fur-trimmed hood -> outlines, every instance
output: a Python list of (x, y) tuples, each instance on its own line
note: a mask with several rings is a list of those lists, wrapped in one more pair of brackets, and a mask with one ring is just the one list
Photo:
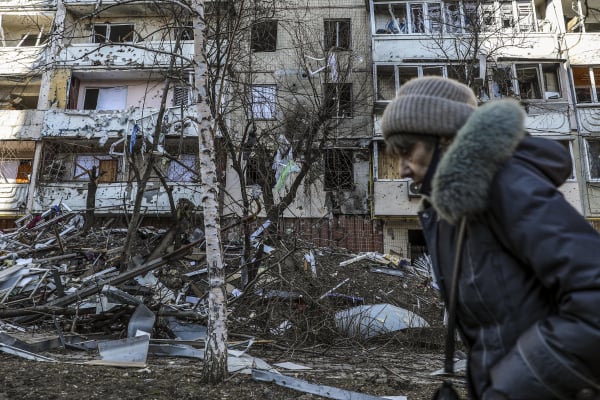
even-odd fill
[[(496, 174), (501, 168), (515, 153), (517, 148), (526, 136), (524, 125), (526, 114), (516, 100), (500, 100), (490, 102), (478, 108), (468, 119), (442, 157), (433, 178), (430, 202), (441, 217), (451, 223), (456, 223), (461, 217), (475, 214), (486, 209), (490, 200), (491, 185)], [(535, 144), (521, 156), (528, 162), (541, 164), (536, 166), (558, 186), (568, 177), (568, 166), (565, 167), (566, 158), (559, 153), (552, 147), (549, 155), (536, 150)], [(553, 168), (558, 172), (545, 171)], [(559, 147), (558, 151), (565, 151)]]

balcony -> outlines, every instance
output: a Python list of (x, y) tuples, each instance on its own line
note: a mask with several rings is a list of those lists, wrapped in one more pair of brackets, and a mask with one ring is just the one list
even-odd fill
[(45, 47), (39, 46), (41, 47), (0, 47), (0, 75), (23, 75), (35, 70), (43, 64), (44, 51)]
[(27, 200), (27, 196), (29, 184), (4, 183), (0, 183), (0, 216), (7, 216), (16, 215), (24, 212)]
[(0, 110), (0, 140), (11, 140), (34, 139), (39, 138), (43, 123), (44, 112), (36, 110)]
[[(137, 68), (162, 66), (166, 68), (169, 64), (174, 43), (164, 42), (130, 43), (106, 44), (91, 43), (77, 44), (71, 44), (62, 51), (59, 56), (59, 62), (72, 66), (95, 67), (128, 67)], [(181, 51), (182, 57), (187, 57), (191, 59), (193, 56), (193, 41), (186, 41), (181, 43), (182, 47)]]
[[(47, 111), (44, 118), (41, 136), (47, 138), (57, 137), (74, 138), (94, 138), (103, 139), (119, 137), (123, 137), (123, 132), (130, 133), (136, 123), (142, 132), (151, 133), (156, 125), (158, 109), (147, 109), (131, 108), (126, 110), (109, 111), (101, 110), (59, 110), (55, 109)], [(182, 125), (180, 121), (180, 108), (176, 107), (167, 110), (164, 118), (166, 134), (180, 135), (182, 127), (184, 136), (197, 136), (198, 132), (193, 121), (187, 119)], [(185, 110), (185, 115), (189, 116), (194, 114), (193, 109)]]
[[(86, 208), (87, 188), (87, 182), (64, 182), (62, 183), (42, 183), (38, 184), (34, 198), (33, 212), (41, 212), (62, 201), (74, 211), (79, 212), (84, 212)], [(134, 204), (136, 189), (135, 183), (130, 189), (124, 181), (117, 183), (102, 183), (98, 185), (96, 196), (96, 211), (97, 215), (123, 214), (125, 205), (130, 212)], [(159, 182), (152, 182), (147, 189), (142, 204), (144, 215), (165, 215), (171, 212), (167, 193)], [(173, 189), (172, 193), (175, 203), (182, 197), (191, 201), (200, 206), (200, 184), (186, 182), (188, 183), (169, 182)]]
[(56, 7), (57, 0), (0, 0), (0, 9), (7, 9), (11, 11), (20, 10), (20, 11), (33, 9), (37, 10), (44, 9), (48, 9)]

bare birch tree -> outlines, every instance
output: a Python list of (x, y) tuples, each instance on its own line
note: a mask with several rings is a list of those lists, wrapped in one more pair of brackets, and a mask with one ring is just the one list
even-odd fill
[(203, 381), (210, 383), (217, 383), (223, 381), (227, 375), (227, 327), (225, 281), (225, 275), (220, 237), (221, 233), (218, 205), (218, 182), (216, 169), (214, 140), (215, 130), (212, 122), (206, 87), (207, 69), (204, 9), (204, 0), (194, 0), (192, 4), (194, 12), (193, 25), (194, 30), (195, 78), (194, 98), (199, 127), (199, 143), (200, 173), (202, 181), (202, 204), (203, 208), (206, 243), (206, 258), (208, 266), (209, 287), (208, 300), (208, 331), (205, 352), (205, 360), (203, 372)]

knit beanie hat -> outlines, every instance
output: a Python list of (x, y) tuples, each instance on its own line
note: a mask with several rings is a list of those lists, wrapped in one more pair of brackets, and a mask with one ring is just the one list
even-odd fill
[(402, 134), (421, 134), (446, 137), (453, 137), (464, 124), (472, 112), (476, 109), (478, 102), (472, 90), (467, 86), (452, 79), (433, 76), (411, 79), (399, 89), (397, 96), (386, 108), (383, 114), (381, 124), (384, 140), (393, 135)]

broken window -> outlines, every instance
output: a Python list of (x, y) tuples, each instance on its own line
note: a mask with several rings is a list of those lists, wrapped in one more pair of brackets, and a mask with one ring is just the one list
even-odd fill
[(519, 86), (519, 92), (522, 99), (538, 99), (542, 98), (541, 96), (540, 79), (536, 65), (530, 65), (527, 64), (523, 65), (519, 65), (516, 67), (517, 75), (517, 79)]
[(251, 36), (251, 48), (253, 52), (272, 52), (276, 51), (277, 37), (277, 26), (278, 24), (277, 20), (267, 20), (263, 21), (257, 21), (252, 25)]
[(91, 171), (94, 166), (97, 168), (97, 172), (99, 175), (99, 182), (104, 183), (117, 182), (118, 166), (118, 160), (113, 159), (109, 156), (99, 155), (77, 155), (75, 158), (75, 166), (73, 176), (73, 180), (89, 181), (89, 176), (88, 171)]
[(588, 138), (585, 140), (586, 146), (586, 150), (588, 170), (588, 179), (591, 181), (600, 181), (600, 138)]
[(256, 85), (251, 87), (251, 115), (253, 119), (259, 119), (268, 120), (276, 118), (276, 105), (277, 85)]
[(324, 156), (324, 168), (325, 172), (324, 177), (324, 190), (348, 190), (353, 188), (354, 181), (353, 170), (352, 153), (350, 150), (338, 149), (326, 149)]
[(492, 87), (491, 91), (493, 98), (497, 98), (510, 97), (515, 95), (515, 90), (513, 84), (513, 74), (511, 66), (498, 66), (491, 68), (491, 74), (489, 78)]
[(22, 36), (19, 46), (26, 47), (39, 46), (48, 42), (49, 36), (48, 34), (40, 32), (36, 33), (28, 33)]
[(349, 50), (351, 46), (351, 19), (324, 19), (324, 49), (327, 51), (332, 49), (337, 50)]
[(195, 154), (182, 154), (178, 157), (177, 161), (173, 160), (170, 161), (167, 171), (167, 178), (169, 181), (180, 182), (193, 182), (197, 180), (198, 174), (197, 175), (198, 168), (197, 159)]
[(110, 42), (114, 43), (133, 42), (135, 39), (134, 24), (94, 24), (93, 29), (93, 43), (103, 43)]
[(83, 110), (122, 110), (126, 108), (127, 100), (127, 87), (105, 87), (103, 88), (85, 88), (85, 96), (83, 106)]
[(558, 64), (550, 64), (516, 64), (516, 74), (519, 87), (519, 94), (522, 99), (558, 99), (562, 97), (559, 84), (558, 75)]
[(325, 100), (324, 105), (328, 115), (338, 118), (349, 118), (353, 116), (352, 83), (327, 83), (325, 86)]
[(600, 93), (600, 72), (600, 68), (589, 67), (573, 66), (572, 69), (577, 103), (598, 103), (598, 93)]

